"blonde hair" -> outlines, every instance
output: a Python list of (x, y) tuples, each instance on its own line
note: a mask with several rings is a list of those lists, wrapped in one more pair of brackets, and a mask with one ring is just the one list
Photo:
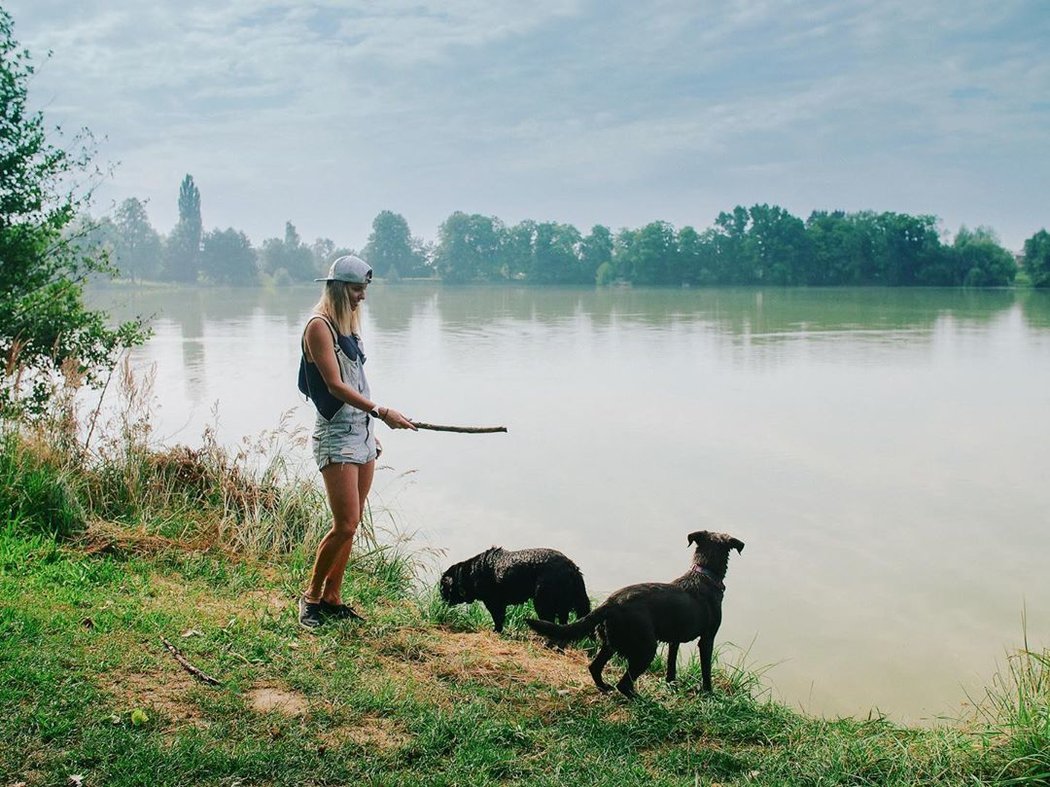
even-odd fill
[(320, 299), (314, 308), (314, 313), (327, 317), (333, 322), (340, 334), (347, 335), (359, 335), (360, 329), (360, 307), (356, 310), (349, 307), (348, 289), (361, 286), (340, 281), (327, 281)]

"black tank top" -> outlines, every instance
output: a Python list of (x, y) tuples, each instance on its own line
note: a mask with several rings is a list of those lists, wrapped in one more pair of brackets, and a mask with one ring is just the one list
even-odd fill
[[(298, 376), (298, 389), (314, 403), (319, 413), (327, 420), (331, 420), (343, 405), (343, 401), (331, 394), (316, 364), (307, 360), (303, 347), (306, 330), (301, 341), (301, 355)], [(351, 360), (359, 360), (363, 364), (366, 359), (360, 348), (357, 336), (340, 334), (326, 317), (319, 315), (311, 318), (307, 325), (314, 319), (323, 319), (331, 332), (336, 350), (342, 352)]]

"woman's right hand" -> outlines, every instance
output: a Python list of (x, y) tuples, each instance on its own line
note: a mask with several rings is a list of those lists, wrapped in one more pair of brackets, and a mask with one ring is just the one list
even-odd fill
[(392, 408), (384, 407), (380, 407), (379, 413), (382, 420), (387, 426), (393, 429), (410, 429), (416, 432), (417, 428), (411, 420)]

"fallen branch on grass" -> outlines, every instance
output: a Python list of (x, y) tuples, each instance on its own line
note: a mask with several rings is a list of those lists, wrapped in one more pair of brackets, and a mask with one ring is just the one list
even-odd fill
[(196, 667), (187, 660), (176, 647), (165, 638), (161, 637), (161, 641), (179, 664), (192, 676), (198, 680), (212, 686), (221, 686), (220, 681), (208, 675)]

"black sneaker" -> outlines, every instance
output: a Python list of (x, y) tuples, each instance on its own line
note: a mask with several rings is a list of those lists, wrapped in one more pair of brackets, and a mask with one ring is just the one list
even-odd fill
[(298, 604), (299, 618), (299, 624), (306, 629), (312, 630), (321, 626), (323, 622), (322, 602), (309, 602), (304, 595), (299, 600)]
[(320, 602), (321, 614), (335, 619), (339, 619), (343, 620), (348, 619), (364, 622), (366, 619), (350, 606), (345, 604), (334, 604), (323, 599)]

